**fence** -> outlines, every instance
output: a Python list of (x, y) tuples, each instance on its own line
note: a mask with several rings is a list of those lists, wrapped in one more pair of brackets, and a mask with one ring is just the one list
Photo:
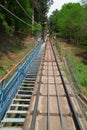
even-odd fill
[(5, 79), (2, 80), (2, 88), (0, 92), (0, 119), (2, 119), (6, 111), (15, 95), (20, 86), (20, 85), (26, 74), (32, 62), (39, 51), (39, 50), (41, 46), (42, 42), (41, 40), (38, 44), (30, 54), (30, 56), (26, 56), (26, 58), (24, 62), (23, 62), (21, 66), (19, 63), (17, 71), (15, 73), (7, 83), (5, 83)]

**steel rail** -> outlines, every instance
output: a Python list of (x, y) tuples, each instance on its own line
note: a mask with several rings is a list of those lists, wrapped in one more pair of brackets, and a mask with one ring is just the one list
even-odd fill
[(44, 52), (41, 65), (42, 66), (40, 76), (38, 87), (37, 94), (36, 93), (36, 98), (34, 108), (32, 119), (31, 123), (30, 130), (34, 130), (35, 126), (36, 119), (37, 113), (38, 103), (39, 101), (40, 89), (42, 77), (43, 67), (44, 58), (45, 50)]
[[(47, 64), (47, 130), (50, 130), (50, 109), (49, 104), (50, 100), (49, 95), (49, 63), (48, 61)], [(47, 60), (49, 61), (49, 51), (47, 55)]]
[[(56, 94), (58, 107), (60, 118), (61, 125), (61, 129), (64, 130), (64, 126), (63, 119), (62, 109), (60, 101), (60, 97), (59, 96), (60, 94), (58, 88), (58, 84), (56, 82), (56, 77), (54, 72), (54, 68), (53, 63), (52, 61), (52, 65), (53, 75), (54, 79), (55, 87)], [(52, 58), (52, 54), (50, 50), (51, 59)], [(54, 56), (54, 58), (55, 58), (55, 57)]]
[(64, 85), (64, 90), (65, 90), (68, 103), (69, 103), (70, 109), (73, 115), (73, 119), (77, 130), (83, 130), (83, 129), (79, 120), (78, 117), (77, 113), (73, 104), (70, 96), (67, 88), (64, 80), (60, 69), (59, 64), (57, 60), (57, 59), (53, 46), (51, 42), (52, 49), (55, 57), (55, 59), (57, 64), (58, 70), (62, 81), (63, 87)]

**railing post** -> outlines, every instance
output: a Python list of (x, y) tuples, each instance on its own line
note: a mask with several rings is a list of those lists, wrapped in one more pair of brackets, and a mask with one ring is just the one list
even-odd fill
[(3, 100), (5, 87), (5, 79), (2, 80), (2, 84), (1, 97), (1, 108), (3, 105)]
[(18, 66), (18, 71), (17, 69), (18, 74), (18, 78), (17, 85), (21, 84), (20, 83), (20, 63)]
[(29, 64), (28, 60), (28, 56), (26, 56), (26, 66), (24, 74), (26, 75), (26, 73), (28, 66), (28, 62)]

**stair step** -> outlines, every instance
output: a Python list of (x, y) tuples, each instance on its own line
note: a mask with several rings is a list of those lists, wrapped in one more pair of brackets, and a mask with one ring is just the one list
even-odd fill
[(30, 101), (30, 99), (15, 99), (17, 98), (13, 99), (13, 101)]
[(22, 88), (18, 91), (22, 91), (27, 92), (25, 91), (29, 92), (33, 92), (33, 88), (35, 87), (27, 88), (29, 87), (26, 88), (24, 87)]
[(23, 83), (30, 83), (30, 81), (28, 80), (23, 80)]
[(26, 82), (30, 85), (34, 85), (34, 83), (32, 83), (27, 79), (29, 78), (27, 78), (23, 80), (23, 83)]
[(31, 95), (25, 95), (27, 94), (23, 95), (25, 94), (19, 94), (15, 96), (18, 97), (31, 97)]
[[(25, 119), (26, 118), (5, 118), (0, 122), (4, 123), (9, 122), (15, 122), (20, 123), (20, 122), (24, 123)], [(0, 128), (0, 130), (1, 130), (1, 129)]]
[(16, 107), (14, 106), (23, 107), (29, 107), (29, 105), (19, 104), (11, 104), (11, 106)]
[(15, 127), (3, 127), (5, 128), (0, 128), (0, 130), (22, 130), (22, 128), (18, 127), (19, 128)]
[(22, 86), (29, 86), (31, 84), (27, 83), (22, 83)]
[[(26, 114), (28, 112), (26, 111), (14, 110), (9, 110), (5, 113), (9, 114), (7, 113), (12, 114), (14, 113), (15, 114)], [(20, 119), (20, 118), (19, 117), (19, 119)]]
[(22, 88), (29, 89), (33, 89), (34, 87), (34, 85), (30, 86), (25, 86), (27, 87), (21, 86), (20, 90)]

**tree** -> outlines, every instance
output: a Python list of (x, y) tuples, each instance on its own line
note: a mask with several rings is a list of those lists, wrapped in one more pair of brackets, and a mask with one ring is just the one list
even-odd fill
[[(64, 4), (61, 10), (59, 11), (53, 12), (52, 16), (50, 18), (50, 23), (52, 24), (51, 28), (54, 32), (55, 29), (55, 32), (59, 32), (61, 36), (68, 38), (69, 38), (70, 42), (73, 38), (76, 41), (77, 45), (80, 43), (82, 37), (84, 37), (85, 37), (87, 33), (86, 34), (87, 26), (87, 21), (86, 8), (85, 8), (78, 3), (67, 3), (69, 4)], [(84, 32), (84, 36), (83, 35), (83, 30)], [(86, 27), (86, 31), (85, 29)]]
[(59, 11), (57, 10), (56, 9), (50, 17), (49, 20), (49, 24), (50, 28), (49, 26), (50, 33), (54, 32), (58, 33), (59, 31), (59, 27), (58, 26), (59, 24), (58, 23)]
[(68, 3), (70, 4), (65, 4), (62, 8), (62, 10), (60, 12), (62, 15), (61, 19), (62, 18), (60, 21), (61, 21), (59, 24), (60, 28), (65, 36), (69, 37), (70, 42), (71, 40), (72, 39), (74, 38), (77, 42), (78, 45), (78, 41), (80, 36), (80, 32), (82, 20), (83, 19), (79, 16), (83, 15), (80, 13), (82, 12), (82, 8), (79, 3), (76, 4), (72, 3)]
[[(10, 29), (12, 29), (16, 31), (20, 30), (21, 31), (30, 32), (35, 31), (34, 25), (35, 26), (37, 31), (37, 27), (41, 27), (38, 25), (41, 24), (41, 25), (44, 29), (44, 23), (46, 22), (47, 18), (47, 13), (49, 8), (52, 3), (52, 0), (43, 0), (45, 1), (39, 0), (12, 0), (14, 1), (10, 0), (9, 1), (7, 0), (1, 0), (0, 3), (2, 5), (7, 9), (8, 9), (18, 17), (30, 25), (30, 27), (29, 27), (23, 23), (19, 21), (10, 14), (5, 10), (0, 7), (0, 23), (2, 27), (2, 24), (6, 31), (7, 29), (8, 33)], [(25, 12), (22, 9), (22, 8), (27, 12), (30, 17), (30, 18), (26, 16)], [(4, 25), (3, 23), (4, 20)], [(19, 2), (20, 4), (18, 4)], [(20, 6), (21, 5), (21, 8)]]
[(44, 33), (45, 27), (47, 20), (47, 13), (49, 8), (53, 1), (51, 0), (45, 0), (41, 1), (43, 0), (38, 0), (39, 8), (37, 9), (36, 7), (35, 9), (34, 13), (35, 11), (34, 15), (35, 21), (39, 22), (41, 24), (42, 28), (42, 37), (44, 37)]
[[(26, 25), (18, 20), (10, 14), (5, 10), (1, 8), (0, 7), (1, 13), (2, 14), (4, 15), (4, 19), (1, 19), (2, 22), (1, 23), (5, 28), (5, 30), (7, 30), (9, 29), (5, 27), (8, 25), (12, 30), (13, 28), (15, 32), (15, 30), (19, 31), (17, 30), (29, 31), (27, 32), (31, 31), (31, 28)], [(12, 1), (12, 0), (7, 1), (9, 0), (4, 0), (0, 2), (0, 4), (2, 4), (5, 8), (9, 10), (18, 17), (24, 21), (29, 24), (31, 24), (31, 20), (27, 17), (23, 11), (17, 3), (17, 1), (16, 0)], [(31, 15), (32, 11), (32, 10), (30, 6), (30, 0), (25, 0), (27, 1), (22, 0), (18, 0), (28, 14)], [(5, 22), (4, 23), (6, 24), (3, 24), (3, 22), (4, 20)]]

